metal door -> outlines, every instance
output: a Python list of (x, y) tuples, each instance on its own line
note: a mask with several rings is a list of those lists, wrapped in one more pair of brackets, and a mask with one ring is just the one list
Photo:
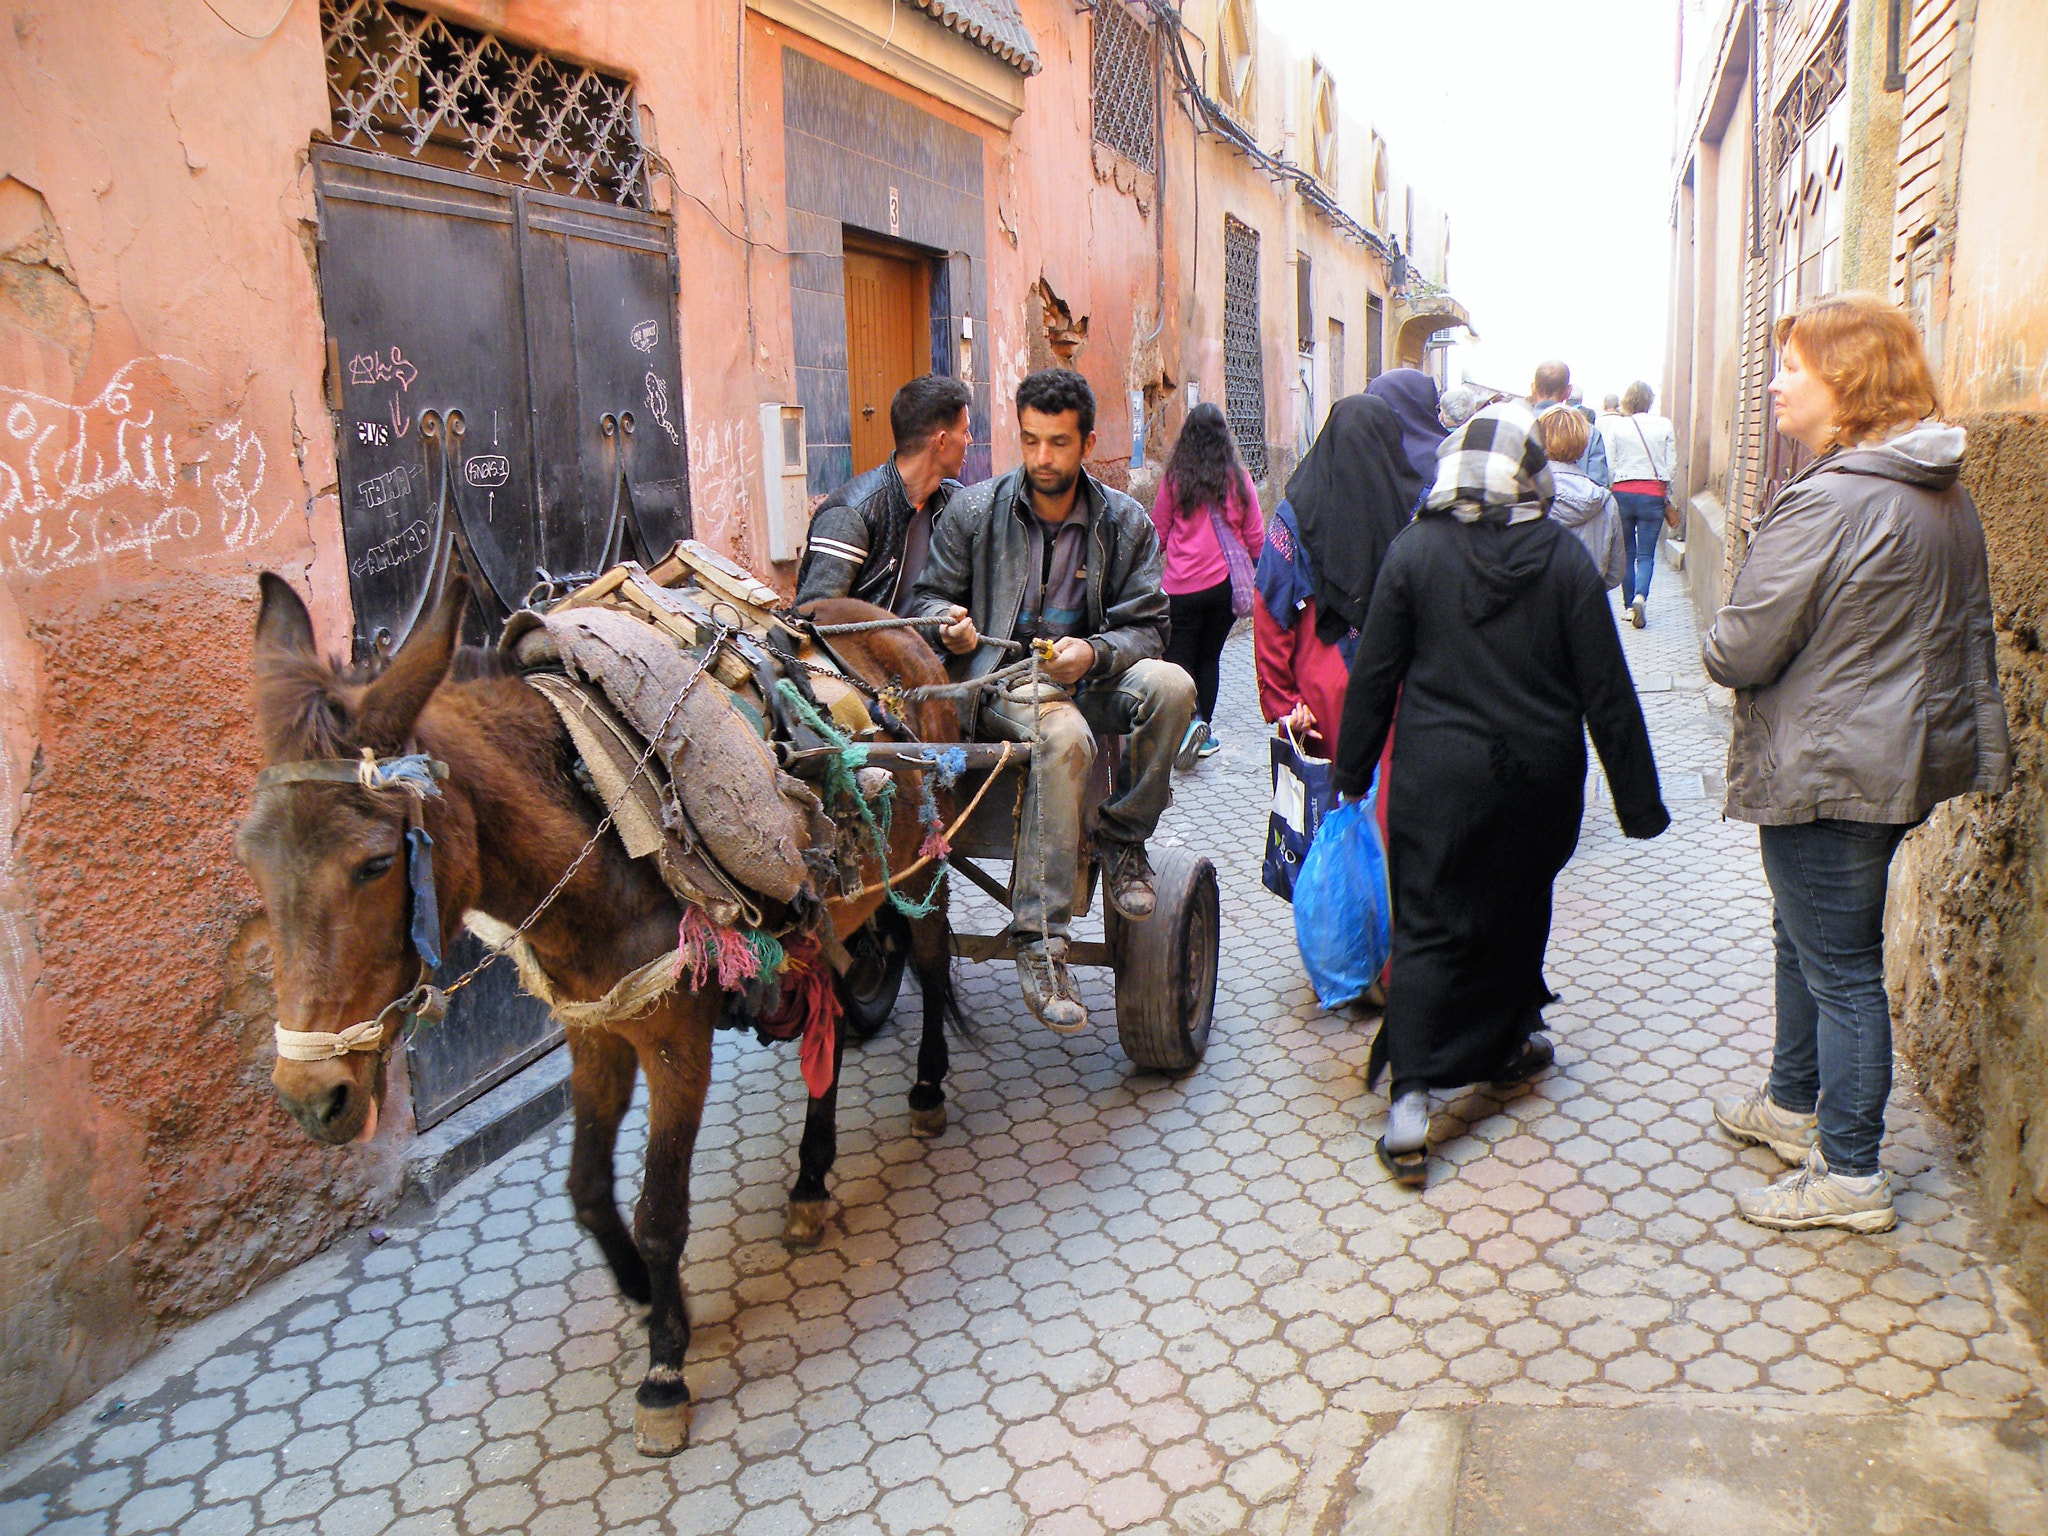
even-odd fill
[(449, 565), (460, 560), (479, 589), (480, 614), (492, 624), (520, 605), (541, 571), (557, 579), (593, 576), (623, 551), (654, 558), (691, 531), (672, 231), (665, 221), (631, 210), (542, 193), (385, 156), (316, 145), (314, 155), (321, 218), (320, 263), (342, 472), (341, 497), (359, 656), (401, 644)]
[[(657, 557), (690, 531), (672, 231), (665, 222), (635, 211), (537, 192), (412, 162), (321, 145), (313, 149), (320, 214), (320, 278), (328, 326), (343, 522), (359, 660), (400, 645), (459, 563), (478, 594), (471, 635), (486, 639), (541, 577), (586, 578), (622, 556)], [(560, 1041), (562, 1031), (498, 966), (457, 997), (443, 1026), (414, 1034), (407, 1049), (417, 1123), (430, 1126)], [(443, 980), (481, 958), (482, 948), (465, 936), (448, 955)]]

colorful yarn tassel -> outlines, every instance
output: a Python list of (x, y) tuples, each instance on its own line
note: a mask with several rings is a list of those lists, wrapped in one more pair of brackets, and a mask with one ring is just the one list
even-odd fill
[(841, 1006), (830, 965), (824, 961), (817, 938), (806, 933), (789, 939), (781, 972), (781, 1000), (774, 1014), (760, 1022), (762, 1033), (784, 1040), (801, 1034), (800, 1063), (808, 1095), (816, 1099), (830, 1089), (835, 1081), (836, 1038)]
[(700, 907), (687, 905), (679, 927), (678, 950), (675, 972), (678, 978), (688, 977), (692, 986), (702, 988), (714, 975), (721, 990), (736, 991), (761, 972), (763, 954), (745, 933), (714, 925)]

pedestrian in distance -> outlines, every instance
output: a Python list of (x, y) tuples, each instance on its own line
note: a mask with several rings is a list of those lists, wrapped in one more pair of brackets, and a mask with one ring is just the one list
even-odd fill
[[(1438, 418), (1446, 434), (1455, 430), (1486, 404), (1492, 403), (1492, 398), (1487, 392), (1471, 385), (1461, 384), (1444, 391), (1439, 401)], [(1427, 478), (1433, 483), (1434, 470)]]
[(1736, 693), (1725, 815), (1758, 825), (1761, 859), (1773, 899), (1777, 1036), (1765, 1091), (1714, 1103), (1715, 1120), (1739, 1139), (1767, 1146), (1799, 1171), (1736, 1197), (1741, 1216), (1766, 1228), (1889, 1231), (1896, 1218), (1880, 1156), (1892, 1058), (1882, 930), (1889, 864), (1902, 837), (1943, 801), (1968, 792), (2001, 793), (2011, 782), (2011, 743), (1998, 678), (1984, 534), (1973, 501), (1958, 479), (1966, 433), (1943, 422), (1919, 335), (1903, 311), (1869, 294), (1822, 297), (1775, 325), (1780, 365), (1769, 386), (1779, 431), (1818, 456), (1775, 496), (1756, 524), (1747, 554), (1702, 646), (1706, 672)]
[(1235, 620), (1250, 615), (1255, 597), (1255, 565), (1265, 544), (1265, 526), (1255, 486), (1240, 460), (1222, 409), (1207, 401), (1190, 410), (1165, 466), (1151, 514), (1163, 551), (1162, 586), (1169, 599), (1170, 627), (1164, 659), (1185, 669), (1196, 683), (1196, 713), (1177, 748), (1176, 766), (1184, 771), (1221, 748), (1214, 724), (1221, 654)]
[(1085, 1030), (1089, 1018), (1068, 964), (1069, 934), (1084, 848), (1083, 798), (1097, 750), (1096, 731), (1128, 737), (1119, 790), (1100, 807), (1094, 839), (1108, 901), (1127, 922), (1143, 922), (1155, 912), (1157, 888), (1145, 845), (1171, 800), (1173, 760), (1194, 711), (1195, 687), (1185, 671), (1161, 659), (1169, 620), (1157, 532), (1141, 504), (1090, 476), (1082, 466), (1095, 441), (1095, 397), (1085, 378), (1070, 369), (1048, 368), (1025, 376), (1015, 397), (1022, 462), (1011, 472), (962, 491), (935, 526), (931, 555), (913, 596), (912, 614), (946, 621), (938, 631), (955, 682), (985, 676), (1012, 658), (992, 641), (1042, 643), (1048, 656), (1037, 680), (1021, 676), (961, 698), (963, 732), (968, 739), (1033, 740), (1012, 870), (1012, 932), (1021, 991), (1032, 1014), (1058, 1034)]
[(1538, 419), (1540, 435), (1549, 461), (1555, 492), (1548, 516), (1572, 531), (1586, 548), (1608, 591), (1621, 584), (1626, 566), (1622, 524), (1615, 495), (1585, 476), (1576, 467), (1592, 430), (1575, 411), (1551, 410)]
[(1628, 556), (1623, 583), (1623, 600), (1634, 628), (1643, 629), (1660, 533), (1674, 515), (1669, 493), (1675, 455), (1675, 436), (1671, 421), (1650, 411), (1655, 394), (1647, 382), (1635, 381), (1621, 394), (1621, 414), (1601, 421), (1599, 432), (1613, 476), (1612, 488), (1621, 511)]
[(1620, 395), (1610, 393), (1603, 398), (1600, 414), (1601, 419), (1618, 414), (1621, 407)]
[(888, 460), (831, 492), (813, 514), (798, 581), (797, 605), (831, 597), (853, 597), (901, 613), (907, 612), (910, 595), (928, 557), (934, 521), (960, 487), (958, 479), (971, 438), (968, 384), (955, 377), (927, 374), (904, 383), (892, 399), (889, 416), (896, 450)]
[[(1577, 409), (1571, 404), (1572, 390), (1569, 366), (1559, 359), (1541, 363), (1535, 371), (1528, 403), (1531, 410), (1539, 415), (1552, 408)], [(1589, 440), (1588, 446), (1577, 467), (1583, 473), (1604, 487), (1610, 486), (1611, 480), (1603, 441), (1597, 434)]]
[(1391, 1107), (1378, 1155), (1397, 1180), (1412, 1187), (1426, 1182), (1430, 1090), (1528, 1081), (1554, 1060), (1541, 1010), (1555, 999), (1542, 976), (1555, 879), (1576, 847), (1584, 811), (1587, 732), (1599, 753), (1625, 835), (1654, 838), (1668, 826), (1649, 738), (1599, 575), (1578, 540), (1547, 515), (1553, 479), (1531, 411), (1517, 401), (1487, 407), (1446, 440), (1424, 511), (1388, 549), (1352, 667), (1334, 776), (1342, 796), (1365, 794), (1399, 700), (1400, 724), (1390, 767), (1396, 815), (1388, 847), (1394, 919), (1391, 979), (1384, 1023), (1368, 1058), (1368, 1086), (1391, 1067)]

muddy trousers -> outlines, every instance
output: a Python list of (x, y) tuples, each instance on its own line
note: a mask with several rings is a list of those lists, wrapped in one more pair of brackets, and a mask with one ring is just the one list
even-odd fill
[(1195, 710), (1195, 686), (1185, 670), (1165, 661), (1142, 659), (1111, 683), (1078, 685), (1072, 694), (1043, 684), (1044, 699), (1034, 702), (1025, 685), (995, 693), (981, 708), (981, 731), (988, 738), (1022, 740), (1031, 737), (1035, 720), (1045, 736), (1031, 763), (1020, 822), (1013, 873), (1013, 931), (1021, 935), (1067, 936), (1077, 893), (1083, 837), (1082, 806), (1097, 750), (1096, 734), (1127, 736), (1124, 775), (1128, 788), (1101, 806), (1097, 831), (1102, 838), (1142, 843), (1150, 837), (1171, 799), (1173, 758)]

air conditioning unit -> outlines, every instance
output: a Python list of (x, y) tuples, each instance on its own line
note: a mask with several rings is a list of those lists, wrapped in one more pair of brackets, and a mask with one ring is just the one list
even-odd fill
[(803, 406), (768, 403), (760, 406), (761, 444), (769, 558), (778, 563), (798, 560), (804, 551), (808, 528), (808, 468)]

